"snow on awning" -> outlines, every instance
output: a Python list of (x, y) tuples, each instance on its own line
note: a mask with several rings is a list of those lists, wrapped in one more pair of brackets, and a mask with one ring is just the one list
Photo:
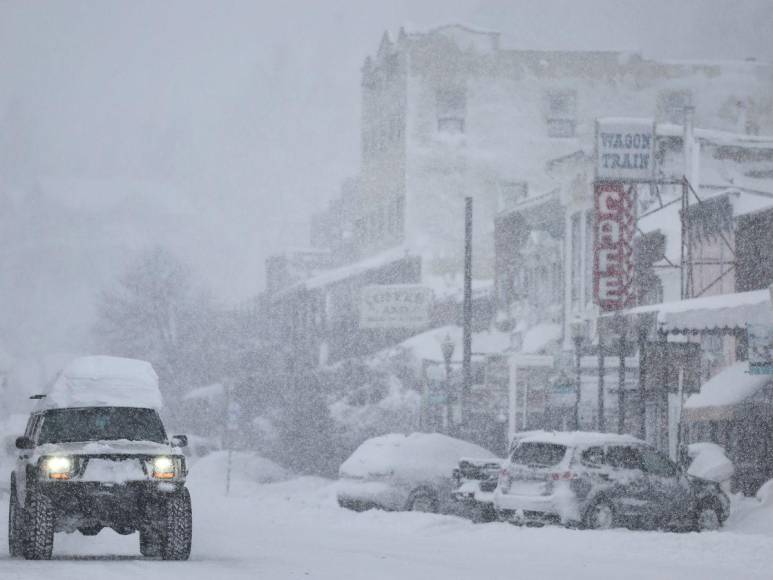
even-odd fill
[(748, 362), (744, 361), (734, 364), (724, 369), (701, 386), (700, 392), (690, 396), (685, 404), (685, 414), (688, 419), (697, 420), (719, 420), (732, 418), (734, 414), (734, 407), (752, 397), (762, 388), (773, 379), (773, 377), (765, 375), (754, 375), (748, 373)]
[(529, 329), (524, 333), (521, 350), (520, 352), (526, 354), (539, 354), (552, 343), (559, 341), (562, 337), (562, 329), (561, 325), (552, 323), (541, 323)]
[(770, 294), (767, 289), (748, 292), (711, 296), (639, 307), (626, 311), (627, 315), (657, 313), (657, 319), (660, 330), (671, 333), (697, 333), (721, 329), (738, 330), (745, 329), (747, 323), (773, 323), (773, 308), (770, 301)]
[(324, 271), (308, 279), (301, 281), (279, 294), (284, 294), (299, 288), (313, 289), (320, 288), (358, 276), (365, 273), (411, 257), (417, 257), (404, 246), (398, 246), (376, 255), (345, 266)]

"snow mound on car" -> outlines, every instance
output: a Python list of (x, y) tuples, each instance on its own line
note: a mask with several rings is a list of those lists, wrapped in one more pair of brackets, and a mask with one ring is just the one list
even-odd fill
[(437, 433), (414, 433), (409, 435), (399, 434), (390, 434), (366, 440), (341, 466), (339, 471), (340, 475), (356, 478), (392, 474), (403, 476), (412, 479), (432, 479), (449, 476), (462, 457), (473, 457), (483, 459), (496, 457), (493, 453), (477, 445)]
[(150, 363), (139, 360), (108, 356), (89, 356), (74, 359), (60, 372), (46, 397), (42, 402), (42, 406), (46, 408), (86, 407), (99, 406), (134, 407), (160, 409), (163, 404), (156, 373)]
[[(259, 484), (272, 483), (286, 480), (291, 477), (291, 472), (272, 461), (251, 452), (239, 451), (233, 451), (231, 459), (231, 484), (240, 488), (250, 484)], [(228, 467), (228, 451), (216, 451), (198, 460), (192, 468), (189, 479), (194, 485), (211, 484), (222, 481), (224, 486)]]
[(719, 483), (729, 480), (733, 476), (734, 470), (734, 466), (731, 460), (727, 457), (723, 448), (717, 444), (706, 442), (701, 442), (688, 445), (688, 454), (692, 461), (687, 471), (691, 475)]

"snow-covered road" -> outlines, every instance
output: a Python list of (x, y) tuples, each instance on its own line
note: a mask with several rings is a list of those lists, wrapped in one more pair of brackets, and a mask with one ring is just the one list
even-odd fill
[[(54, 562), (31, 562), (8, 559), (3, 546), (0, 562), (0, 579), (47, 578), (89, 580), (154, 578), (203, 580), (313, 578), (337, 580), (348, 579), (470, 579), (475, 578), (604, 579), (656, 579), (771, 578), (773, 566), (772, 538), (767, 535), (743, 533), (740, 525), (733, 523), (721, 532), (699, 534), (617, 531), (595, 532), (545, 528), (519, 528), (504, 524), (476, 525), (454, 517), (409, 513), (354, 513), (337, 508), (333, 487), (329, 481), (306, 477), (262, 486), (238, 484), (232, 495), (225, 498), (221, 482), (195, 481), (190, 482), (194, 499), (195, 531), (192, 560), (181, 563), (142, 560), (138, 554), (136, 535), (124, 537), (105, 530), (95, 538), (57, 534)], [(5, 530), (1, 531), (0, 540), (6, 543)]]

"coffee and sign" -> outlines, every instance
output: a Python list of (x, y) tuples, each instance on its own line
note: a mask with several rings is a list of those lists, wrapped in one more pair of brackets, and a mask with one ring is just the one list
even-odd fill
[(360, 328), (380, 329), (419, 328), (428, 326), (430, 321), (430, 310), (432, 303), (432, 292), (430, 288), (414, 285), (375, 285), (362, 288), (360, 306)]

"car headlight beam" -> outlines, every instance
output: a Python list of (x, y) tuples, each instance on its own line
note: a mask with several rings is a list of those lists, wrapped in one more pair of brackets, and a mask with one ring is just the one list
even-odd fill
[(153, 459), (152, 464), (152, 474), (155, 479), (174, 479), (177, 473), (176, 461), (172, 458), (167, 456), (160, 456)]
[(74, 469), (74, 462), (71, 457), (63, 456), (52, 456), (45, 458), (42, 464), (44, 473), (51, 479), (63, 480), (70, 479), (71, 476)]

